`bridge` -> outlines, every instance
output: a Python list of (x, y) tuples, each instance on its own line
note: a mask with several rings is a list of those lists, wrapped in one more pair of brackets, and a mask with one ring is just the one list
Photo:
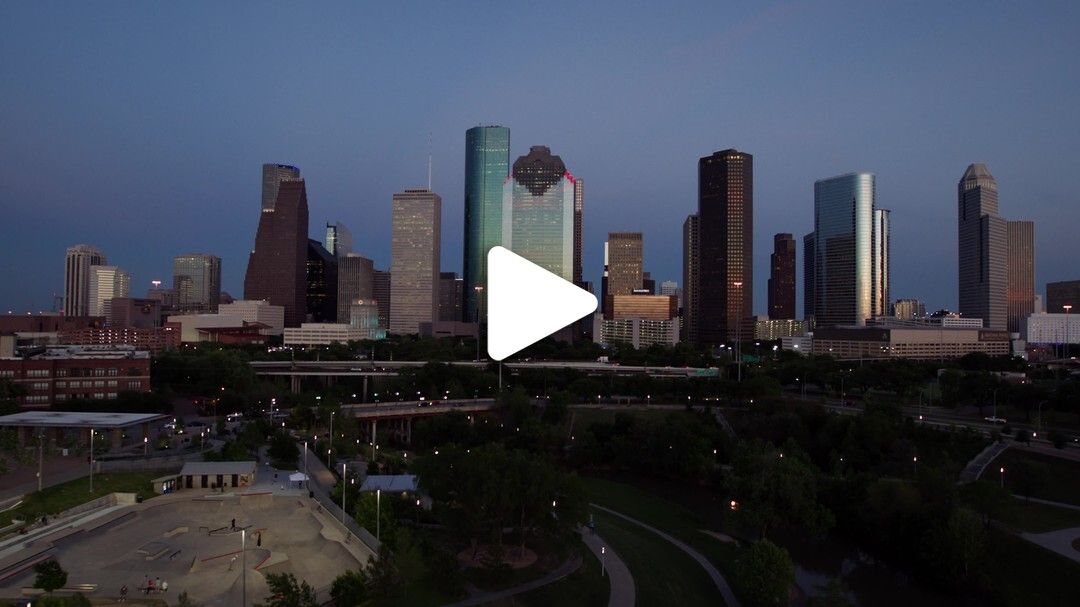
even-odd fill
[(491, 412), (499, 408), (494, 398), (481, 398), (479, 399), (447, 399), (439, 401), (419, 401), (366, 404), (349, 404), (340, 406), (342, 414), (354, 417), (358, 420), (363, 438), (373, 445), (377, 442), (379, 422), (382, 422), (387, 431), (406, 444), (411, 443), (411, 428), (413, 419), (434, 416), (454, 412), (470, 415), (470, 422), (473, 415)]

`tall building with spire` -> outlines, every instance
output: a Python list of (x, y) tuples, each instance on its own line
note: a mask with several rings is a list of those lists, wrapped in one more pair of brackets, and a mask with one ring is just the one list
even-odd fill
[(773, 320), (794, 319), (796, 312), (795, 308), (796, 270), (796, 245), (794, 237), (788, 233), (774, 234), (774, 250), (770, 257), (770, 277), (768, 281), (768, 317)]
[(1007, 329), (1007, 221), (999, 216), (997, 182), (983, 163), (975, 163), (968, 167), (958, 183), (958, 311), (968, 318), (981, 318), (986, 328), (1002, 330)]
[(65, 288), (64, 311), (67, 316), (85, 316), (89, 314), (90, 304), (90, 279), (92, 271), (92, 266), (104, 265), (108, 262), (105, 255), (97, 248), (90, 245), (81, 244), (67, 248), (65, 264)]
[(576, 179), (566, 168), (561, 158), (555, 155), (545, 146), (532, 146), (528, 154), (520, 157), (514, 162), (510, 179), (506, 180), (503, 190), (503, 246), (568, 281), (574, 280), (574, 196)]
[(701, 288), (699, 293), (696, 328), (699, 344), (718, 345), (739, 337), (742, 324), (753, 312), (753, 155), (733, 149), (725, 149), (698, 160), (698, 211), (700, 235), (698, 272)]
[[(305, 320), (307, 298), (308, 208), (304, 179), (289, 176), (271, 184), (267, 182), (267, 165), (263, 167), (263, 203), (254, 247), (250, 255), (244, 281), (244, 300), (263, 300), (284, 307), (285, 327), (297, 327)], [(268, 191), (273, 193), (273, 204), (267, 207)], [(298, 175), (300, 171), (288, 166)]]
[(502, 126), (478, 126), (466, 130), (464, 219), (463, 291), (464, 300), (463, 321), (483, 321), (487, 270), (486, 265), (487, 252), (494, 246), (501, 245), (503, 241), (503, 186), (509, 173), (510, 129)]

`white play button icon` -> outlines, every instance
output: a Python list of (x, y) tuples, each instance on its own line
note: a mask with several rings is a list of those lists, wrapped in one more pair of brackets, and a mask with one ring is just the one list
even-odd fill
[(487, 288), (488, 326), (487, 350), (491, 360), (502, 360), (511, 355), (595, 311), (598, 304), (594, 295), (501, 246), (496, 246), (489, 250), (487, 258), (488, 274)]

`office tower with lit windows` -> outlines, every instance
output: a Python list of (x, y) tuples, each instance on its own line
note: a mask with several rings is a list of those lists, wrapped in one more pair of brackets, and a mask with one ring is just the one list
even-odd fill
[(324, 243), (324, 248), (333, 256), (340, 259), (352, 253), (352, 236), (351, 232), (342, 222), (326, 223), (326, 233)]
[(912, 320), (926, 317), (926, 311), (925, 304), (921, 301), (917, 299), (899, 299), (892, 305), (891, 316), (901, 320)]
[(454, 272), (441, 272), (439, 282), (438, 321), (459, 322), (462, 317), (463, 295), (464, 286), (463, 279)]
[(130, 277), (123, 269), (113, 266), (96, 265), (90, 267), (89, 286), (89, 316), (105, 316), (107, 324), (110, 320), (110, 300), (117, 298), (124, 298), (130, 295)]
[(511, 178), (506, 180), (503, 190), (503, 246), (568, 281), (573, 281), (573, 259), (574, 255), (573, 224), (575, 178), (566, 168), (561, 158), (555, 155), (545, 146), (532, 146), (528, 154), (520, 157), (513, 164)]
[(697, 343), (697, 328), (696, 324), (698, 304), (698, 280), (700, 256), (699, 237), (699, 219), (697, 214), (688, 216), (683, 225), (683, 288), (682, 320), (683, 340), (692, 343)]
[(391, 274), (389, 270), (374, 270), (372, 284), (373, 295), (377, 303), (380, 326), (384, 328), (388, 328), (392, 312), (390, 305), (391, 297)]
[(173, 288), (178, 299), (173, 307), (174, 312), (186, 314), (195, 313), (216, 313), (220, 304), (221, 292), (221, 260), (218, 256), (207, 254), (187, 254), (173, 257)]
[(274, 204), (269, 208), (265, 207), (267, 184), (265, 179), (266, 171), (264, 166), (264, 207), (261, 213), (254, 246), (249, 258), (244, 284), (244, 300), (266, 300), (273, 305), (279, 305), (285, 309), (285, 327), (297, 327), (304, 321), (307, 301), (308, 211), (305, 183), (303, 179), (290, 178), (282, 180), (273, 188), (276, 193)]
[(700, 159), (698, 165), (698, 211), (700, 236), (698, 272), (701, 288), (699, 294), (696, 326), (698, 343), (708, 345), (718, 345), (739, 337), (742, 322), (753, 313), (753, 156), (733, 149), (726, 149)]
[(982, 318), (985, 328), (1003, 330), (1007, 329), (1007, 223), (998, 213), (998, 190), (996, 181), (983, 163), (975, 163), (968, 167), (958, 183), (958, 259), (959, 313), (970, 318)]
[(466, 130), (465, 169), (463, 282), (464, 300), (463, 320), (483, 323), (486, 280), (487, 253), (492, 247), (503, 245), (503, 187), (509, 173), (510, 159), (510, 129), (502, 126), (478, 126)]
[(817, 327), (826, 327), (836, 325), (863, 325), (874, 315), (875, 277), (874, 267), (879, 255), (874, 239), (875, 225), (875, 177), (869, 173), (851, 173), (815, 182), (814, 281), (814, 315)]
[(65, 269), (65, 290), (64, 311), (66, 316), (85, 316), (89, 314), (90, 304), (90, 279), (93, 266), (105, 265), (107, 261), (105, 254), (95, 247), (89, 245), (82, 244), (69, 247), (66, 252)]
[(608, 237), (605, 247), (607, 278), (607, 286), (603, 303), (605, 314), (610, 318), (610, 299), (615, 295), (629, 295), (643, 287), (643, 237), (641, 232), (611, 232)]
[(355, 254), (348, 254), (344, 257), (339, 258), (337, 278), (338, 282), (336, 321), (341, 324), (350, 323), (352, 303), (357, 300), (370, 300), (375, 301), (374, 288), (374, 268), (372, 260)]
[(784, 233), (774, 234), (774, 250), (770, 257), (770, 277), (768, 281), (768, 317), (773, 320), (794, 319), (796, 312), (795, 308), (796, 270), (796, 244), (792, 234)]
[(1020, 333), (1025, 325), (1025, 319), (1034, 312), (1035, 296), (1035, 263), (1034, 256), (1035, 238), (1034, 223), (1030, 221), (1007, 221), (1007, 261), (1006, 265), (1007, 303), (1007, 330), (1012, 333)]
[(803, 315), (809, 327), (814, 327), (815, 309), (815, 284), (816, 276), (815, 265), (816, 261), (815, 254), (815, 235), (813, 231), (803, 236), (803, 277), (804, 295), (803, 299), (804, 311)]
[(574, 216), (573, 239), (574, 243), (573, 264), (573, 282), (581, 288), (583, 285), (583, 263), (582, 259), (583, 251), (583, 235), (584, 181), (580, 178), (576, 178), (574, 182)]
[(874, 209), (873, 240), (874, 245), (873, 262), (873, 307), (871, 317), (887, 315), (890, 307), (890, 220), (891, 214), (889, 210), (883, 209)]
[(438, 297), (440, 269), (441, 223), (441, 198), (435, 193), (425, 189), (408, 189), (393, 195), (390, 300), (392, 313), (389, 328), (392, 334), (418, 334), (420, 323), (431, 322), (438, 319)]

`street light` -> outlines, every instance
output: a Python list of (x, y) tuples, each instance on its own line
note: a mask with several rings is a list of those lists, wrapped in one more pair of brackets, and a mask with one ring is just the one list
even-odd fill
[(1065, 347), (1064, 358), (1068, 358), (1070, 350), (1069, 333), (1069, 314), (1072, 308), (1072, 304), (1065, 304), (1062, 306), (1065, 311), (1066, 316), (1065, 329)]
[(144, 437), (143, 441), (144, 443), (144, 456), (148, 455), (148, 437)]
[(243, 607), (247, 607), (246, 594), (246, 529), (241, 529), (242, 545), (242, 566), (241, 575), (243, 579), (242, 602)]
[(1002, 467), (999, 469), (1000, 481), (1000, 485), (1003, 490), (1004, 488), (1004, 475), (1005, 469), (1006, 468)]
[(94, 458), (94, 430), (92, 427), (90, 430), (90, 453), (89, 457), (90, 471), (90, 492), (93, 493), (93, 480)]
[(381, 489), (376, 489), (377, 501), (377, 514), (376, 518), (377, 528), (377, 541), (381, 543)]
[(305, 439), (304, 443), (304, 464), (305, 484), (305, 488), (309, 488), (308, 463), (307, 464), (308, 447), (308, 443)]
[(341, 468), (343, 469), (342, 476), (342, 521), (343, 527), (345, 524), (346, 502), (346, 489), (347, 465), (344, 461)]

